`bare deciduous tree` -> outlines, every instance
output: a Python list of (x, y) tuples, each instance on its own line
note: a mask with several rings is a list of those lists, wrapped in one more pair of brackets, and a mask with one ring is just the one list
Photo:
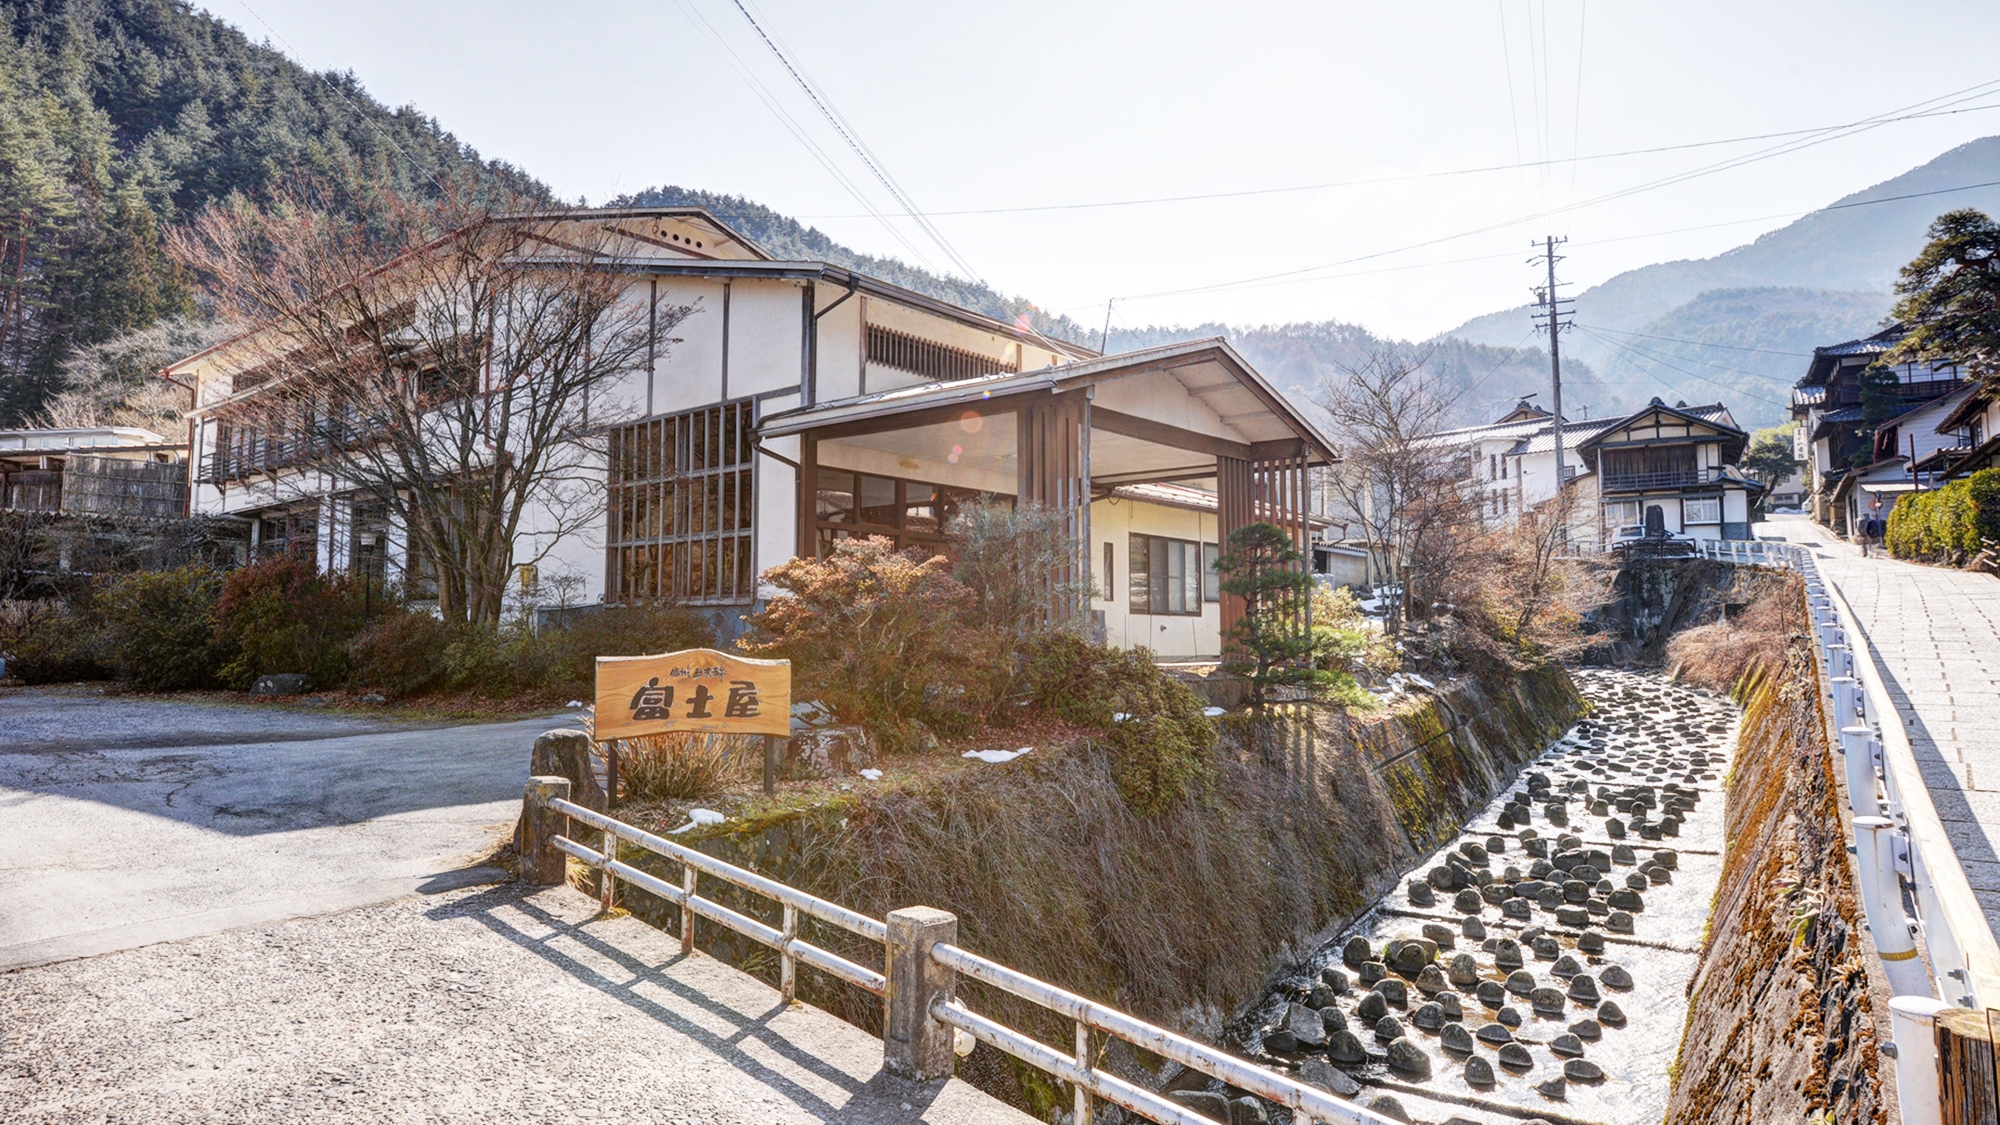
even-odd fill
[(1446, 427), (1452, 400), (1426, 366), (1428, 353), (1390, 346), (1322, 385), (1319, 401), (1343, 460), (1324, 477), (1335, 506), (1334, 519), (1360, 528), (1376, 573), (1403, 590), (1392, 607), (1386, 628), (1394, 635), (1407, 620), (1424, 618), (1445, 595), (1473, 514), (1460, 486), (1470, 470), (1463, 451), (1436, 438)]
[(534, 511), (542, 554), (560, 537), (602, 519), (604, 432), (630, 413), (611, 399), (615, 384), (654, 355), (689, 307), (657, 308), (627, 297), (628, 280), (614, 265), (615, 236), (600, 226), (554, 214), (497, 216), (448, 194), (443, 202), (414, 202), (382, 189), (378, 213), (365, 223), (343, 219), (297, 188), (260, 207), (237, 198), (215, 205), (172, 240), (174, 255), (205, 286), (220, 314), (243, 333), (223, 353), (240, 375), (219, 420), (261, 439), (274, 454), (273, 486), (311, 496), (335, 490), (383, 510), (407, 538), (411, 554), (435, 570), (439, 611), (447, 618), (496, 623), (514, 566), (540, 562), (540, 554), (517, 554), (525, 516)]
[(1572, 553), (1576, 518), (1583, 503), (1573, 485), (1520, 514), (1512, 525), (1482, 537), (1475, 585), (1498, 632), (1528, 654), (1543, 659), (1570, 655), (1585, 645), (1588, 639), (1581, 629), (1584, 614), (1606, 602), (1610, 591), (1606, 566), (1577, 558)]

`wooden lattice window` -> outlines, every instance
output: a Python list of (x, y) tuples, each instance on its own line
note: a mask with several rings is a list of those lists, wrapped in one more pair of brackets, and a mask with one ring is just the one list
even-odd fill
[(626, 602), (670, 600), (704, 604), (743, 604), (755, 599), (752, 529), (754, 513), (753, 403), (741, 400), (619, 427), (611, 432), (609, 498), (609, 588), (611, 600)]
[(1018, 362), (1005, 360), (946, 345), (876, 325), (868, 325), (867, 330), (867, 357), (869, 362), (910, 372), (926, 379), (941, 381), (959, 380), (997, 373), (1018, 371)]

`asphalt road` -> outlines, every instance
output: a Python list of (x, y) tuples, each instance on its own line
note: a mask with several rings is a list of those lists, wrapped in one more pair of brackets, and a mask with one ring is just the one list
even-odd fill
[(86, 690), (0, 689), (0, 929), (0, 971), (348, 908), (497, 878), (497, 870), (477, 866), (512, 829), (534, 735), (570, 722), (564, 715), (488, 725), (413, 724), (281, 708), (100, 695)]

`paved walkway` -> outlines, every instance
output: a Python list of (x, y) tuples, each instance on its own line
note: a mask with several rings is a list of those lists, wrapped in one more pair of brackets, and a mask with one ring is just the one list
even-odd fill
[(566, 887), (531, 890), (513, 884), (447, 891), (324, 916), (214, 934), (0, 975), (0, 1121), (25, 1125), (212, 1122), (444, 1123), (614, 1121), (642, 1125), (789, 1125), (804, 1122), (1032, 1125), (1034, 1121), (957, 1080), (921, 1093), (888, 1091), (880, 1084), (881, 1040), (814, 1007), (782, 1004), (776, 989), (701, 954), (682, 958), (677, 940), (629, 917), (598, 918), (594, 899)]
[(1780, 517), (1757, 529), (1760, 535), (1814, 545), (1821, 573), (1838, 587), (1855, 613), (1903, 721), (1934, 802), (1969, 879), (1996, 933), (2000, 933), (2000, 577), (1860, 555), (1859, 550), (1802, 516)]
[(379, 902), (414, 892), (492, 880), (505, 874), (477, 864), (505, 839), (516, 817), (534, 735), (573, 720), (561, 716), (502, 724), (439, 726), (282, 708), (68, 690), (0, 689), (0, 971)]

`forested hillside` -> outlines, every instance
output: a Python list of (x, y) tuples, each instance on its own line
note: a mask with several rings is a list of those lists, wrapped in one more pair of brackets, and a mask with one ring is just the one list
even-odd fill
[(64, 363), (80, 349), (193, 308), (193, 295), (162, 251), (163, 230), (231, 192), (257, 196), (288, 177), (312, 177), (329, 199), (359, 208), (364, 185), (386, 182), (420, 194), (451, 181), (546, 197), (547, 189), (516, 168), (486, 160), (414, 109), (391, 110), (370, 99), (351, 75), (315, 75), (223, 23), (175, 0), (8, 0), (0, 46), (0, 425), (18, 425), (36, 416), (62, 382)]

